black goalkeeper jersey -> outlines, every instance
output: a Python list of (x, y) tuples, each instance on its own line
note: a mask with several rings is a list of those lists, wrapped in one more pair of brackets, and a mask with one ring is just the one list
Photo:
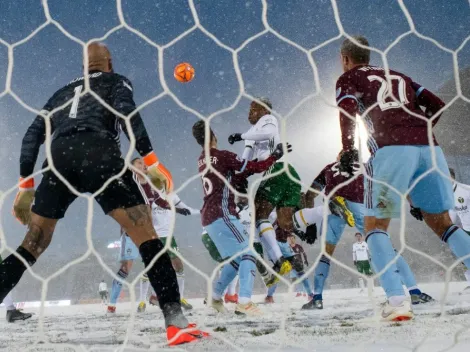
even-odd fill
[[(122, 115), (127, 116), (134, 111), (136, 107), (133, 98), (133, 88), (131, 82), (125, 77), (119, 74), (96, 71), (89, 71), (90, 90), (99, 97), (99, 99), (91, 93), (83, 94), (85, 87), (84, 77), (76, 78), (59, 90), (51, 97), (43, 108), (42, 112), (45, 116), (51, 112), (51, 120), (52, 148), (54, 145), (54, 141), (64, 136), (68, 136), (83, 132), (96, 132), (107, 137), (114, 138), (118, 144), (121, 130), (129, 137), (125, 121), (117, 116), (104, 105), (106, 104)], [(44, 117), (38, 115), (28, 129), (23, 139), (20, 160), (20, 177), (26, 177), (33, 173), (34, 167), (38, 156), (40, 145), (45, 142), (46, 128)], [(132, 115), (130, 122), (136, 141), (136, 149), (141, 155), (145, 155), (153, 150), (143, 122), (138, 112)], [(105, 104), (101, 103), (100, 98)]]

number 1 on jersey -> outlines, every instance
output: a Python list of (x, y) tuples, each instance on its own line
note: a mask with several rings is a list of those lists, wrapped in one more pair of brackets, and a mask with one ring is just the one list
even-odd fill
[(76, 118), (80, 97), (83, 87), (82, 85), (75, 87), (74, 92), (75, 93), (69, 115), (69, 118)]

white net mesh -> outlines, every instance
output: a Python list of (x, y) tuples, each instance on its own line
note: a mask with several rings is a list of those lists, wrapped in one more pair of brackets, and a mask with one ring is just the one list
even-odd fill
[[(323, 94), (321, 74), (314, 56), (329, 45), (342, 38), (352, 38), (343, 26), (337, 1), (331, 0), (331, 8), (337, 28), (337, 34), (313, 47), (298, 44), (283, 35), (270, 24), (268, 13), (270, 9), (266, 0), (261, 1), (261, 16), (262, 30), (246, 39), (240, 40), (238, 47), (231, 47), (208, 30), (200, 19), (200, 4), (192, 0), (187, 3), (192, 17), (186, 20), (192, 26), (162, 45), (129, 24), (121, 0), (116, 1), (118, 24), (109, 29), (104, 36), (84, 41), (67, 30), (65, 25), (54, 18), (49, 9), (48, 1), (42, 0), (45, 21), (24, 38), (13, 43), (0, 39), (2, 46), (7, 49), (7, 68), (5, 76), (5, 88), (0, 96), (3, 100), (9, 95), (27, 111), (36, 114), (42, 113), (28, 104), (11, 88), (15, 64), (15, 51), (32, 39), (48, 26), (55, 26), (65, 37), (81, 46), (85, 54), (87, 44), (96, 41), (104, 41), (120, 30), (129, 31), (156, 50), (158, 77), (162, 91), (139, 105), (137, 110), (141, 111), (157, 101), (169, 98), (189, 115), (217, 125), (215, 118), (220, 118), (236, 109), (243, 99), (255, 100), (246, 82), (240, 62), (240, 55), (250, 44), (266, 35), (274, 36), (284, 45), (294, 48), (303, 55), (314, 78), (314, 88), (308, 87), (311, 92), (302, 95), (294, 107), (285, 112), (274, 109), (273, 113), (281, 122), (281, 134), (284, 144), (287, 139), (289, 123), (312, 100), (339, 114), (329, 96)], [(359, 314), (353, 309), (350, 314), (340, 314), (336, 311), (296, 317), (287, 301), (275, 312), (271, 312), (257, 323), (252, 319), (241, 323), (229, 318), (214, 318), (209, 308), (198, 310), (196, 321), (202, 329), (209, 328), (215, 341), (200, 347), (217, 350), (221, 347), (235, 350), (252, 349), (260, 341), (259, 335), (269, 334), (268, 339), (260, 340), (272, 348), (280, 349), (286, 346), (311, 349), (312, 343), (319, 341), (328, 348), (327, 339), (343, 347), (354, 342), (346, 336), (360, 337), (359, 349), (372, 350), (371, 344), (390, 338), (391, 334), (407, 334), (411, 331), (410, 327), (397, 325), (393, 333), (384, 330), (394, 328), (371, 320), (364, 320), (364, 313)], [(139, 281), (140, 275), (133, 280), (124, 283), (129, 292), (132, 308), (129, 314), (119, 320), (119, 326), (111, 324), (91, 311), (88, 317), (78, 316), (74, 323), (74, 317), (60, 316), (49, 318), (44, 303), (39, 308), (37, 326), (21, 329), (20, 333), (12, 331), (16, 339), (8, 348), (35, 350), (136, 350), (153, 350), (164, 347), (166, 343), (161, 323), (149, 318), (139, 322), (134, 309), (136, 298), (134, 287)], [(168, 59), (165, 54), (179, 42), (199, 32), (230, 54), (239, 90), (232, 103), (211, 113), (202, 113), (188, 104), (177, 94), (173, 92), (165, 74), (165, 66)], [(389, 350), (417, 350), (429, 346), (428, 338), (441, 331), (443, 323), (449, 325), (445, 330), (449, 335), (444, 344), (438, 346), (439, 350), (458, 350), (463, 342), (468, 347), (468, 319), (460, 319), (459, 314), (468, 312), (465, 307), (447, 305), (452, 271), (460, 264), (457, 260), (450, 265), (442, 264), (442, 258), (426, 253), (426, 248), (417, 249), (407, 244), (405, 208), (407, 194), (401, 194), (402, 202), (399, 235), (400, 241), (399, 252), (410, 251), (433, 263), (445, 272), (439, 306), (427, 311), (420, 316), (417, 324), (425, 324), (413, 338), (406, 337), (404, 345), (399, 339), (391, 339)], [(83, 265), (93, 255), (108, 275), (116, 278), (115, 267), (109, 267), (95, 247), (92, 236), (94, 199), (114, 178), (107, 181), (99, 191), (92, 195), (78, 193), (56, 169), (50, 151), (50, 113), (43, 116), (47, 125), (46, 154), (50, 169), (76, 194), (86, 201), (86, 232), (87, 250), (80, 257), (69, 261), (58, 270), (46, 276), (38, 275), (33, 268), (27, 272), (42, 285), (41, 302), (46, 302), (48, 294), (48, 285), (73, 267)], [(419, 32), (404, 1), (397, 2), (408, 23), (409, 30), (399, 35), (383, 51), (372, 47), (372, 51), (380, 56), (385, 70), (389, 69), (388, 55), (403, 39), (413, 35), (451, 55), (456, 94), (446, 105), (447, 109), (460, 99), (469, 104), (470, 99), (462, 94), (459, 70), (461, 66), (459, 57), (470, 39), (470, 35), (455, 49), (449, 49), (438, 41)], [(209, 275), (179, 253), (174, 251), (183, 261), (186, 268), (206, 281), (209, 300), (211, 296), (211, 285), (224, 263), (220, 263)], [(322, 248), (304, 275), (310, 278), (325, 250), (326, 225), (320, 241)], [(116, 112), (95, 93), (89, 90), (89, 81), (86, 77), (84, 94), (90, 93), (108, 109), (125, 120), (129, 128), (131, 116), (123, 116)], [(331, 258), (332, 263), (357, 278), (358, 274), (339, 255)], [(16, 192), (17, 184), (1, 192), (0, 203), (5, 213), (10, 206), (6, 199)], [(5, 241), (5, 228), (1, 226), (1, 251), (13, 252), (18, 241)], [(104, 342), (89, 332), (97, 328), (112, 336)], [(125, 155), (127, 165), (134, 153), (135, 138), (132, 134), (129, 148)], [(335, 297), (330, 304), (348, 309), (348, 299)], [(250, 183), (250, 207), (254, 207), (253, 195), (262, 178)], [(177, 192), (183, 191), (201, 175), (195, 175), (178, 186)], [(362, 311), (371, 316), (370, 305), (365, 299)], [(289, 296), (295, 286), (282, 277), (282, 282), (289, 287)], [(67, 325), (65, 333), (56, 327), (57, 321)], [(255, 228), (252, 223), (250, 239), (252, 248)], [(230, 334), (230, 330), (244, 330), (241, 334)], [(203, 254), (192, 253), (195, 262)], [(218, 327), (226, 327), (228, 332), (213, 330)], [(87, 56), (83, 54), (83, 66), (87, 67)], [(79, 324), (89, 325), (89, 330), (79, 328)], [(369, 292), (370, 300), (374, 303), (374, 295)], [(311, 159), (315, 158), (314, 147), (311, 152)], [(39, 175), (44, 169), (35, 172), (33, 176)], [(331, 124), (337, 124), (337, 119), (331, 119)], [(328, 216), (325, 207), (324, 222)], [(169, 240), (165, 247), (171, 250)], [(28, 343), (24, 345), (23, 334)], [(70, 337), (72, 329), (76, 335)], [(175, 226), (173, 220), (172, 233)]]

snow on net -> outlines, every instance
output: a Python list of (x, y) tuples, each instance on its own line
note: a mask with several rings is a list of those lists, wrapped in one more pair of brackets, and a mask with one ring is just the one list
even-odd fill
[[(273, 114), (281, 120), (281, 136), (284, 144), (286, 140), (286, 121), (308, 100), (318, 97), (331, 107), (328, 99), (323, 96), (317, 66), (313, 58), (313, 53), (344, 36), (359, 45), (343, 28), (336, 0), (330, 0), (338, 32), (337, 35), (312, 48), (306, 48), (278, 33), (269, 23), (267, 0), (261, 0), (263, 30), (245, 40), (240, 46), (233, 48), (225, 44), (201, 24), (194, 0), (187, 0), (194, 21), (194, 25), (164, 45), (159, 45), (138, 30), (129, 25), (125, 20), (121, 0), (116, 0), (116, 7), (120, 24), (114, 27), (101, 37), (83, 41), (73, 35), (51, 16), (47, 0), (42, 0), (42, 6), (47, 20), (23, 39), (11, 44), (0, 38), (0, 43), (8, 48), (8, 65), (5, 88), (0, 94), (0, 98), (10, 95), (26, 110), (42, 116), (46, 123), (46, 139), (45, 146), (48, 163), (47, 168), (35, 172), (32, 177), (50, 169), (64, 182), (73, 193), (86, 199), (88, 204), (86, 234), (88, 249), (82, 256), (70, 262), (50, 276), (42, 278), (29, 267), (28, 272), (42, 284), (41, 302), (45, 302), (49, 282), (71, 267), (83, 261), (91, 255), (95, 256), (106, 272), (117, 279), (115, 273), (109, 269), (93, 245), (91, 233), (93, 217), (94, 197), (103, 191), (109, 183), (123, 174), (125, 170), (107, 181), (94, 195), (80, 194), (55, 168), (50, 149), (51, 135), (50, 117), (56, 111), (72, 103), (73, 99), (46, 115), (25, 103), (11, 88), (14, 63), (14, 49), (28, 41), (48, 25), (56, 26), (66, 37), (82, 46), (85, 82), (85, 89), (80, 95), (91, 94), (104, 106), (125, 121), (130, 132), (130, 147), (125, 157), (126, 165), (129, 167), (135, 144), (135, 139), (130, 126), (130, 116), (123, 116), (116, 111), (89, 88), (86, 48), (89, 43), (106, 40), (113, 33), (121, 29), (125, 29), (135, 34), (158, 51), (158, 73), (163, 92), (139, 105), (135, 112), (166, 96), (170, 97), (178, 106), (206, 122), (206, 136), (209, 136), (209, 124), (212, 119), (235, 108), (242, 98), (258, 100), (245, 90), (245, 85), (239, 63), (239, 53), (251, 42), (268, 33), (302, 52), (306, 55), (312, 70), (317, 91), (304, 97), (284, 116), (274, 110)], [(182, 102), (169, 88), (164, 76), (164, 52), (182, 39), (198, 29), (220, 47), (231, 53), (239, 90), (238, 94), (231, 105), (205, 116)], [(409, 30), (399, 36), (383, 51), (373, 47), (369, 48), (381, 56), (386, 73), (389, 69), (387, 55), (391, 49), (406, 37), (413, 34), (423, 40), (430, 42), (440, 49), (452, 55), (454, 79), (456, 84), (456, 95), (442, 110), (448, 109), (458, 98), (470, 103), (470, 99), (462, 94), (459, 72), (458, 55), (470, 39), (469, 35), (456, 50), (451, 50), (432, 38), (419, 33), (403, 0), (398, 0), (399, 5), (408, 22)], [(445, 293), (440, 305), (441, 315), (445, 313), (444, 306), (452, 271), (462, 260), (456, 260), (451, 266), (447, 267), (435, 258), (406, 244), (405, 235), (405, 211), (406, 197), (417, 182), (431, 172), (436, 171), (444, 175), (436, 166), (436, 156), (433, 150), (433, 168), (421, 176), (405, 194), (401, 194), (400, 241), (401, 247), (398, 251), (399, 255), (406, 249), (426, 258), (446, 270)], [(391, 263), (381, 272), (369, 278), (357, 272), (325, 252), (326, 226), (323, 226), (321, 240), (321, 252), (302, 278), (292, 283), (281, 277), (281, 281), (288, 285), (290, 293), (295, 284), (312, 274), (322, 255), (326, 255), (337, 265), (354, 275), (362, 276), (366, 280), (374, 280), (393, 263)], [(212, 283), (221, 267), (241, 252), (221, 263), (213, 270), (212, 275), (208, 276), (170, 247), (171, 241), (167, 241), (166, 248), (179, 256), (185, 264), (206, 280), (209, 300), (212, 294)], [(47, 344), (44, 333), (44, 303), (40, 309), (37, 340), (33, 347), (40, 343), (44, 347), (55, 346)], [(125, 349), (135, 320), (135, 310), (131, 310), (125, 338), (120, 349)], [(131, 302), (136, 303), (134, 288), (141, 275), (131, 282), (123, 282), (129, 289)], [(237, 350), (243, 349), (219, 333), (213, 331), (212, 335)], [(3, 208), (6, 197), (17, 190), (17, 184), (0, 194), (0, 206)], [(250, 184), (249, 206), (254, 209), (253, 191), (265, 177)], [(1, 246), (0, 251), (6, 249), (16, 255), (15, 251), (5, 244), (3, 226), (0, 229)], [(240, 194), (207, 162), (209, 169), (225, 182), (236, 195)], [(280, 324), (280, 330), (285, 339), (287, 314), (283, 314), (283, 318)], [(180, 191), (201, 175), (195, 175), (184, 182), (176, 191)], [(250, 248), (253, 249), (255, 227), (252, 221), (250, 237)], [(326, 204), (333, 192), (354, 180), (352, 179), (335, 188), (328, 197), (323, 194)], [(469, 327), (465, 326), (462, 330), (456, 331), (454, 337), (454, 345), (458, 344), (458, 336)], [(431, 121), (427, 119), (429, 137), (432, 133)], [(426, 341), (422, 340), (418, 345), (409, 347), (415, 351)], [(284, 169), (293, 181), (300, 182), (293, 178), (285, 164)], [(176, 217), (173, 217), (170, 237), (172, 236)], [(324, 206), (323, 221), (327, 220), (327, 210)], [(257, 258), (267, 263), (255, 251)], [(360, 116), (367, 115), (372, 106)], [(362, 165), (361, 172), (367, 176)], [(268, 271), (273, 272), (268, 264)], [(267, 177), (272, 177), (277, 174), (272, 174)], [(171, 204), (173, 213), (175, 207)], [(166, 345), (163, 340), (161, 346)], [(77, 346), (69, 345), (73, 349)]]

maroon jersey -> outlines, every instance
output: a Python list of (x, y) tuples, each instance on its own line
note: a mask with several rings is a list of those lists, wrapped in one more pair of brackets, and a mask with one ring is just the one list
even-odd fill
[(276, 236), (276, 240), (280, 242), (287, 242), (288, 237), (292, 235), (291, 232), (285, 230), (280, 227), (277, 220), (273, 223), (273, 227), (275, 231)]
[(140, 183), (140, 185), (142, 188), (148, 201), (147, 200), (147, 204), (151, 205), (157, 198), (161, 198), (160, 197), (156, 191), (151, 187), (150, 183), (146, 182), (147, 183)]
[(308, 263), (306, 254), (303, 248), (300, 244), (294, 244), (296, 245), (292, 246), (291, 247), (294, 252), (297, 259), (305, 263)]
[[(238, 217), (234, 200), (234, 195), (224, 181), (232, 184), (234, 181), (235, 171), (240, 170), (244, 164), (244, 161), (238, 158), (236, 154), (228, 151), (222, 151), (211, 147), (209, 154), (209, 161), (212, 167), (222, 175), (222, 179), (207, 167), (204, 152), (202, 152), (198, 160), (199, 173), (201, 173), (204, 192), (204, 202), (201, 213), (202, 226), (206, 226), (221, 218), (225, 218), (230, 215)], [(246, 166), (245, 173), (259, 173), (268, 169), (277, 160), (273, 157), (260, 162), (255, 162), (249, 161)], [(235, 179), (240, 178), (237, 175)]]
[[(329, 195), (332, 190), (337, 186), (350, 179), (349, 173), (339, 171), (340, 162), (336, 162), (327, 165), (314, 180), (312, 184), (312, 188), (316, 185), (323, 189), (325, 194)], [(364, 187), (364, 179), (362, 174), (349, 184), (343, 186), (335, 192), (335, 196), (340, 196), (351, 202), (363, 203)]]
[[(368, 113), (363, 118), (369, 134), (368, 145), (369, 150), (373, 154), (381, 147), (392, 145), (429, 145), (427, 126), (427, 119), (433, 116), (445, 105), (443, 101), (402, 73), (390, 70), (390, 85), (387, 79), (383, 68), (366, 65), (362, 65), (345, 72), (338, 80), (336, 84), (336, 98), (338, 106), (354, 117), (358, 113), (363, 114), (367, 109)], [(343, 150), (348, 150), (354, 148), (355, 132), (355, 122), (342, 112), (340, 112), (340, 120)], [(437, 121), (439, 116), (433, 120), (433, 126)], [(425, 108), (424, 113), (420, 106)], [(433, 135), (435, 146), (437, 144)]]

